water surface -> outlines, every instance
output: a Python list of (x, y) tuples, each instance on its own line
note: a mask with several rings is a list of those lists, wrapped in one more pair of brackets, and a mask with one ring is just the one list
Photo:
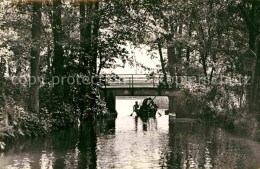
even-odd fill
[[(260, 168), (260, 143), (255, 142), (245, 138), (232, 135), (220, 128), (190, 119), (176, 119), (172, 118), (167, 115), (159, 116), (147, 120), (143, 120), (134, 116), (129, 116), (132, 112), (132, 107), (135, 100), (141, 101), (141, 99), (118, 99), (116, 104), (119, 114), (117, 120), (106, 120), (85, 124), (81, 127), (76, 127), (54, 133), (43, 139), (38, 139), (21, 141), (9, 148), (7, 152), (0, 154), (0, 168), (30, 168), (34, 169), (39, 168), (43, 169), (78, 168), (102, 168), (106, 169), (113, 168), (138, 168), (142, 169), (147, 168), (251, 168)], [(164, 110), (160, 110), (163, 115)]]

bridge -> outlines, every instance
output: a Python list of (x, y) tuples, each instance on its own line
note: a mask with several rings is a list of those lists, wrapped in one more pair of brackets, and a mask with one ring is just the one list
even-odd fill
[(99, 81), (101, 85), (101, 89), (103, 94), (107, 101), (109, 109), (111, 112), (115, 111), (116, 103), (116, 96), (167, 96), (169, 99), (169, 112), (171, 113), (175, 112), (174, 100), (178, 97), (183, 95), (179, 89), (175, 87), (171, 87), (174, 81), (170, 76), (166, 76), (168, 87), (166, 88), (163, 82), (165, 82), (165, 77), (161, 74), (154, 75), (148, 74), (101, 74), (99, 77)]

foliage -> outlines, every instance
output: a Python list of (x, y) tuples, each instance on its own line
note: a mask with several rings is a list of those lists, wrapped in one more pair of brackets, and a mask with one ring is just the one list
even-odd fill
[[(2, 85), (0, 99), (1, 100), (0, 113), (2, 117), (0, 120), (0, 143), (3, 150), (6, 142), (11, 142), (16, 139), (17, 139), (21, 136), (42, 136), (49, 132), (51, 128), (51, 123), (47, 119), (43, 120), (40, 120), (37, 115), (28, 111), (25, 107), (23, 100), (26, 96), (21, 93), (23, 86), (15, 86), (8, 80), (4, 80), (6, 81), (2, 81)], [(16, 87), (21, 87), (19, 88)]]
[[(222, 86), (213, 86), (210, 90), (204, 91), (191, 92), (187, 90), (185, 92), (185, 97), (178, 101), (185, 105), (181, 111), (185, 114), (189, 116), (193, 115), (194, 117), (205, 120), (217, 123), (219, 125), (225, 128), (235, 132), (242, 133), (246, 136), (252, 137), (257, 139), (258, 135), (257, 133), (258, 127), (258, 122), (254, 114), (255, 113), (248, 114), (246, 110), (245, 104), (240, 105), (237, 99), (238, 98), (245, 100), (246, 99), (239, 96), (240, 92), (238, 94), (236, 91), (238, 86), (233, 87), (229, 86), (225, 88)], [(184, 109), (187, 108), (188, 112)], [(192, 107), (192, 112), (190, 111)], [(238, 87), (241, 88), (241, 86)]]

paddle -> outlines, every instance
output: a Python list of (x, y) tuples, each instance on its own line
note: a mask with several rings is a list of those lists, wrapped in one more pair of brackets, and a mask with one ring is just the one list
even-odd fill
[(152, 102), (157, 96), (155, 96), (150, 102), (148, 105), (150, 105)]
[(134, 111), (129, 115), (132, 116), (135, 111)]

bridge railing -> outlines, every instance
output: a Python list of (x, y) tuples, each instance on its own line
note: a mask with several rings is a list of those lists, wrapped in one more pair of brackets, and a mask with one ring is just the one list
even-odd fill
[[(164, 81), (164, 76), (161, 74), (152, 75), (146, 74), (101, 74), (99, 77), (99, 81), (101, 82), (101, 86), (105, 88), (158, 88)], [(170, 83), (172, 79), (171, 78), (170, 76), (167, 76), (167, 82)]]

